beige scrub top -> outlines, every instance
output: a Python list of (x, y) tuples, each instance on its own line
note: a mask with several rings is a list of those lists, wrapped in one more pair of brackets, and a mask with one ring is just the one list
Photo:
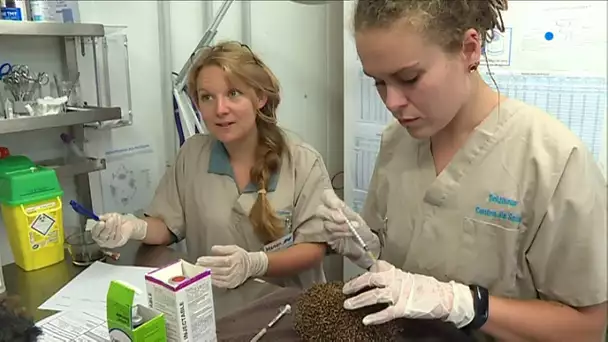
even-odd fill
[(492, 295), (520, 299), (539, 299), (555, 301), (576, 307), (598, 304), (607, 301), (607, 273), (606, 182), (595, 160), (583, 143), (563, 124), (540, 109), (512, 99), (506, 99), (478, 126), (447, 167), (437, 177), (428, 140), (414, 140), (397, 122), (385, 130), (362, 216), (372, 229), (378, 233), (384, 246), (380, 257), (406, 271), (432, 276), (441, 281), (455, 281), (487, 287)]
[[(241, 194), (236, 184), (227, 152), (222, 143), (209, 136), (203, 135), (195, 135), (188, 139), (179, 151), (176, 161), (168, 170), (160, 182), (152, 202), (146, 213), (148, 216), (161, 218), (179, 241), (185, 238), (189, 257), (194, 260), (201, 256), (210, 255), (211, 247), (215, 245), (236, 245), (250, 252), (263, 250), (264, 245), (255, 235), (248, 216), (257, 196), (257, 186), (250, 183)], [(321, 203), (321, 197), (324, 189), (331, 187), (331, 182), (321, 156), (315, 149), (304, 143), (288, 139), (288, 149), (291, 154), (291, 164), (284, 155), (280, 173), (272, 175), (267, 190), (267, 195), (271, 205), (281, 217), (291, 212), (293, 243), (325, 243), (327, 239), (321, 220), (315, 216), (315, 210)], [(321, 264), (294, 277), (281, 279), (266, 279), (281, 286), (294, 286), (306, 288), (313, 284), (327, 281)]]

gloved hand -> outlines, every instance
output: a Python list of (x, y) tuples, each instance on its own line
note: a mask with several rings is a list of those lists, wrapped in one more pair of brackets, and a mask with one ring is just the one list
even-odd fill
[(474, 317), (473, 297), (468, 286), (454, 282), (445, 283), (439, 281), (432, 277), (402, 271), (385, 261), (379, 259), (369, 272), (362, 275), (345, 284), (343, 292), (348, 295), (354, 294), (365, 288), (372, 288), (343, 302), (345, 309), (352, 310), (381, 303), (387, 303), (391, 306), (379, 312), (365, 316), (363, 320), (364, 325), (381, 324), (397, 318), (424, 319), (439, 319), (453, 323), (459, 328), (463, 327), (470, 323)]
[(100, 216), (100, 221), (95, 224), (92, 229), (91, 232), (93, 238), (102, 248), (116, 248), (125, 245), (129, 239), (142, 240), (145, 238), (147, 231), (147, 222), (130, 214), (124, 215), (116, 213), (111, 213)]
[(367, 254), (350, 231), (346, 221), (345, 216), (349, 219), (360, 236), (375, 256), (378, 257), (380, 250), (380, 244), (378, 236), (374, 234), (361, 217), (340, 200), (332, 189), (328, 189), (323, 192), (322, 200), (323, 204), (318, 207), (316, 215), (323, 219), (326, 232), (329, 234), (328, 243), (333, 250), (342, 255), (347, 257), (361, 268), (368, 269), (373, 265), (373, 261)]
[(211, 252), (214, 256), (207, 256), (199, 257), (196, 264), (211, 269), (212, 282), (214, 286), (222, 288), (236, 288), (251, 277), (258, 277), (262, 276), (266, 273), (268, 266), (268, 258), (265, 252), (248, 252), (241, 248), (235, 245), (219, 246), (220, 245), (211, 247)]

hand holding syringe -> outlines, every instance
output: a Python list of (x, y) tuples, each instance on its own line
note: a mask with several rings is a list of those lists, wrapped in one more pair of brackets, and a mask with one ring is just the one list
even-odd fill
[(328, 236), (328, 243), (332, 250), (341, 255), (347, 258), (356, 265), (363, 269), (370, 270), (371, 266), (376, 265), (377, 257), (375, 256), (381, 249), (382, 245), (378, 235), (372, 230), (360, 216), (346, 205), (335, 193), (333, 189), (326, 189), (323, 193), (322, 200), (316, 211), (316, 216), (322, 220), (324, 229)]
[(339, 209), (339, 211), (345, 220), (348, 227), (350, 231), (353, 235), (355, 239), (361, 246), (364, 250), (367, 255), (371, 260), (372, 262), (372, 266), (376, 263), (377, 259), (370, 250), (369, 246), (368, 246), (362, 238), (353, 224), (345, 214), (342, 209)]

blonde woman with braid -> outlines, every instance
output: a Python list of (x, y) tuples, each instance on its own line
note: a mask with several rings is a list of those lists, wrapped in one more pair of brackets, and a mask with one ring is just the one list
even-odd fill
[[(398, 318), (439, 319), (471, 332), (477, 340), (524, 341), (602, 341), (606, 325), (607, 265), (606, 183), (594, 158), (582, 142), (555, 118), (539, 109), (495, 92), (484, 81), (477, 70), (484, 57), (482, 51), (494, 30), (504, 31), (500, 12), (507, 9), (507, 0), (358, 0), (354, 18), (355, 42), (364, 72), (375, 81), (378, 93), (397, 121), (385, 129), (365, 204), (359, 216), (328, 191), (317, 214), (324, 219), (332, 248), (370, 271), (347, 283), (344, 288), (346, 295), (366, 290), (343, 303), (346, 309), (355, 309), (381, 303), (388, 303), (388, 308), (364, 317), (363, 324), (378, 324)], [(346, 213), (379, 261), (366, 257), (350, 235), (339, 209)]]
[(279, 82), (268, 67), (246, 46), (236, 42), (225, 42), (206, 49), (195, 62), (189, 76), (188, 89), (210, 134), (193, 136), (182, 146), (175, 162), (163, 177), (144, 219), (139, 219), (114, 213), (102, 216), (101, 221), (92, 231), (101, 246), (116, 247), (122, 245), (129, 239), (142, 240), (145, 244), (164, 245), (185, 239), (189, 256), (200, 265), (211, 268), (213, 285), (224, 288), (235, 288), (251, 277), (268, 277), (270, 281), (286, 286), (308, 287), (315, 283), (326, 282), (321, 263), (326, 251), (326, 233), (321, 219), (315, 216), (315, 210), (321, 203), (323, 190), (331, 187), (327, 171), (320, 154), (309, 145), (287, 137), (277, 125), (276, 113), (280, 102)]

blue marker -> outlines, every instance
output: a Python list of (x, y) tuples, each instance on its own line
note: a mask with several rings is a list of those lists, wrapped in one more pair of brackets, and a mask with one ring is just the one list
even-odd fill
[(100, 218), (93, 212), (85, 208), (74, 200), (71, 200), (70, 203), (71, 206), (75, 212), (83, 216), (87, 217), (96, 221), (100, 221)]
[(546, 32), (544, 36), (544, 38), (548, 41), (549, 41), (553, 40), (554, 36), (555, 35), (551, 32)]

